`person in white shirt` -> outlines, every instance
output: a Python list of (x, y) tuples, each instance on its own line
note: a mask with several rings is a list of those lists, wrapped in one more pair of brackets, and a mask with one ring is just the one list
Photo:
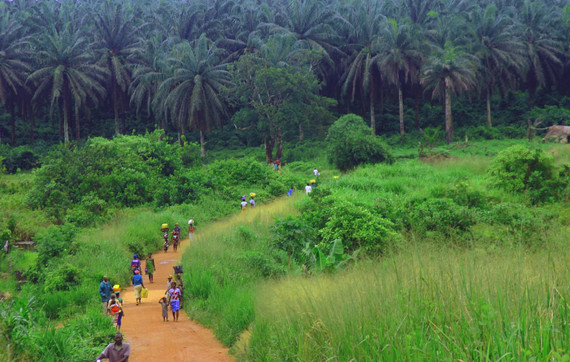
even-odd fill
[(243, 195), (242, 200), (240, 206), (241, 204), (241, 210), (244, 211), (246, 210), (248, 204), (246, 200), (246, 197), (244, 196)]
[(314, 176), (318, 176), (320, 174), (317, 168), (316, 168), (313, 170)]
[(310, 184), (307, 184), (306, 188), (305, 186), (305, 190), (307, 195), (312, 191), (312, 186), (311, 188)]

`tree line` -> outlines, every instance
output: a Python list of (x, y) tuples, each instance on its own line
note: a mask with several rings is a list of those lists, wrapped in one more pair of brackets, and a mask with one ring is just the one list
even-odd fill
[(0, 130), (10, 134), (11, 142), (15, 143), (17, 117), (29, 125), (29, 142), (34, 143), (34, 121), (48, 113), (58, 128), (60, 141), (81, 140), (83, 123), (94, 123), (102, 112), (112, 113), (115, 134), (129, 133), (128, 118), (175, 130), (182, 142), (189, 131), (199, 132), (203, 153), (206, 132), (228, 123), (238, 130), (254, 129), (260, 133), (270, 160), (275, 145), (280, 157), (284, 135), (294, 133), (301, 141), (306, 133), (330, 124), (331, 110), (340, 113), (356, 112), (368, 118), (373, 133), (378, 132), (377, 117), (384, 112), (385, 102), (398, 102), (399, 134), (405, 135), (404, 108), (406, 99), (414, 102), (415, 126), (420, 128), (419, 109), (423, 102), (439, 101), (443, 105), (447, 143), (453, 140), (452, 103), (457, 96), (480, 97), (486, 100), (486, 125), (493, 126), (491, 99), (495, 92), (503, 97), (512, 91), (526, 92), (531, 106), (539, 90), (569, 93), (570, 6), (568, 1), (488, 0), (245, 0), (241, 1), (223, 0), (106, 0), (4, 0), (0, 5), (0, 101), (8, 117), (1, 117)]

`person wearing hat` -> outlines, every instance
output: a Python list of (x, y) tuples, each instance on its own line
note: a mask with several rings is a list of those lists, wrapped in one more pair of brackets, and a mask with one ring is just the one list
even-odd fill
[(246, 210), (248, 204), (246, 200), (246, 196), (242, 196), (241, 206), (241, 210), (244, 211)]
[(143, 279), (138, 269), (136, 269), (132, 278), (132, 281), (134, 286), (134, 290), (136, 301), (136, 305), (138, 306), (142, 301), (141, 296), (141, 292), (144, 287)]
[(100, 284), (99, 291), (104, 309), (107, 310), (108, 303), (110, 299), (111, 294), (111, 290), (112, 288), (107, 276), (103, 276), (103, 280)]
[(188, 222), (189, 241), (192, 242), (194, 239), (194, 230), (195, 232), (194, 220), (192, 219), (191, 218)]
[(168, 292), (172, 314), (173, 316), (173, 321), (178, 321), (179, 315), (180, 306), (181, 290), (177, 287), (177, 283), (173, 280), (171, 287)]
[(138, 258), (137, 254), (134, 254), (133, 256), (133, 260), (131, 260), (131, 265), (130, 263), (131, 269), (134, 275), (135, 270), (139, 270), (140, 273), (141, 262)]
[(104, 359), (109, 359), (110, 362), (121, 361), (128, 361), (130, 354), (130, 347), (129, 343), (123, 343), (123, 337), (121, 333), (117, 332), (114, 337), (115, 342), (108, 344), (103, 352), (99, 356), (95, 362), (99, 362)]

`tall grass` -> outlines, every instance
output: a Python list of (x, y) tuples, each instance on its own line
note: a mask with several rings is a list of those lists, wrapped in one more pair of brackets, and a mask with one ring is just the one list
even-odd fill
[(285, 255), (273, 253), (268, 242), (269, 234), (268, 230), (275, 218), (298, 213), (293, 204), (302, 194), (298, 193), (297, 196), (281, 198), (269, 204), (248, 209), (225, 220), (213, 223), (203, 230), (197, 229), (194, 244), (186, 250), (183, 256), (185, 293), (186, 302), (190, 315), (203, 324), (213, 329), (218, 339), (227, 345), (233, 344), (241, 333), (253, 320), (253, 291), (262, 278), (284, 274)]
[[(566, 247), (530, 254), (522, 249), (505, 250), (494, 253), (472, 250), (435, 249), (423, 245), (381, 261), (369, 261), (339, 275), (323, 275), (310, 279), (298, 277), (276, 283), (270, 282), (259, 288), (251, 339), (247, 359), (253, 360), (500, 360), (556, 359), (567, 354), (567, 343), (570, 337), (568, 299), (570, 295), (567, 276), (570, 271), (570, 253)], [(566, 246), (569, 240), (567, 234), (562, 241)]]

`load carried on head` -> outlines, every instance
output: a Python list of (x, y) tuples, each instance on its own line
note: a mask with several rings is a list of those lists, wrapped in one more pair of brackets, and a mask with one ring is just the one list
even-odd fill
[(165, 223), (161, 225), (161, 231), (169, 230), (169, 225), (166, 223)]

